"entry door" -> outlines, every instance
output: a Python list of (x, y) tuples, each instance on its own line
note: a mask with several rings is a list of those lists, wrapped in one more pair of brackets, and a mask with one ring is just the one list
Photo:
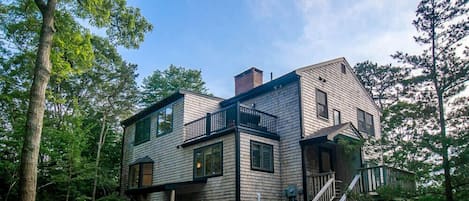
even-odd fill
[(324, 148), (320, 148), (320, 172), (328, 172), (333, 171), (332, 161), (331, 150), (329, 149)]

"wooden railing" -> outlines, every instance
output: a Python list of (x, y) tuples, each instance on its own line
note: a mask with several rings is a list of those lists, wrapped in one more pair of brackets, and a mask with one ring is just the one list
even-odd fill
[(359, 193), (361, 188), (360, 183), (361, 178), (361, 174), (356, 174), (358, 175), (355, 175), (351, 182), (342, 196), (339, 201), (346, 201), (347, 199), (347, 195), (351, 193)]
[(415, 174), (411, 172), (391, 167), (385, 166), (378, 166), (374, 167), (363, 168), (359, 169), (359, 173), (361, 177), (361, 192), (367, 193), (372, 192), (376, 192), (377, 189), (382, 186), (398, 187), (408, 191), (414, 191), (416, 187), (415, 184)]
[(330, 201), (335, 198), (335, 173), (333, 172), (327, 172), (329, 173), (324, 173), (314, 174), (309, 177), (308, 176), (308, 181), (307, 186), (309, 187), (308, 192), (308, 200), (319, 201)]
[(264, 132), (268, 134), (276, 134), (277, 130), (277, 117), (273, 115), (254, 109), (237, 104), (235, 104), (213, 113), (207, 113), (205, 116), (185, 124), (185, 142), (200, 138), (206, 136), (228, 129), (232, 128), (235, 126), (239, 126)]

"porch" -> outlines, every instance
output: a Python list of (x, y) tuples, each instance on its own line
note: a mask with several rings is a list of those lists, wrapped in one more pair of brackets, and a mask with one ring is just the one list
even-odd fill
[(308, 188), (307, 190), (308, 196), (307, 200), (320, 201), (327, 201), (336, 200), (345, 201), (349, 198), (351, 194), (366, 194), (374, 196), (378, 196), (378, 192), (380, 188), (389, 187), (409, 192), (415, 191), (416, 188), (415, 183), (415, 174), (411, 172), (387, 166), (382, 165), (378, 166), (357, 169), (355, 175), (345, 187), (343, 191), (338, 187), (336, 173), (332, 172), (313, 174), (307, 178), (307, 184)]
[(302, 147), (303, 153), (306, 182), (306, 196), (307, 200), (322, 201), (327, 201), (336, 200), (345, 201), (350, 193), (364, 193), (370, 195), (378, 195), (379, 188), (388, 187), (392, 187), (407, 190), (415, 190), (415, 184), (414, 173), (386, 166), (376, 166), (363, 168), (363, 163), (361, 149), (361, 143), (362, 137), (350, 122), (321, 129), (300, 141)]

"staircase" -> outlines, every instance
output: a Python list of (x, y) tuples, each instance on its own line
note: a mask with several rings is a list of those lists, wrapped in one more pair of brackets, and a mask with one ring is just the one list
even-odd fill
[(343, 181), (339, 180), (335, 180), (335, 199), (334, 197), (333, 201), (339, 201), (343, 194), (342, 187), (343, 189)]

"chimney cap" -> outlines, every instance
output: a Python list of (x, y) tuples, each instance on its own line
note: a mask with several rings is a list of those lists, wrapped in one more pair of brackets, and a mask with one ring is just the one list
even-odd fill
[(255, 67), (252, 67), (239, 74), (235, 76), (234, 77), (236, 78), (246, 74), (250, 72), (255, 71), (259, 73), (263, 73), (263, 71)]

